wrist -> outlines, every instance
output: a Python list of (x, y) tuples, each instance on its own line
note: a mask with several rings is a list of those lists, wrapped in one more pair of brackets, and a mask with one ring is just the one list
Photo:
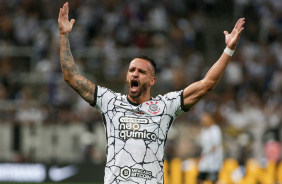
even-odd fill
[(234, 54), (235, 50), (235, 47), (234, 50), (229, 48), (227, 45), (225, 49), (224, 48), (224, 53), (228, 54), (226, 55), (232, 56)]
[(66, 33), (59, 33), (59, 36), (62, 37), (68, 37), (68, 34)]

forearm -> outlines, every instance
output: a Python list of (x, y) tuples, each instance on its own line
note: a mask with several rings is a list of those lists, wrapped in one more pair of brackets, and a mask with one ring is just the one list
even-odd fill
[(75, 65), (73, 57), (71, 53), (70, 48), (69, 40), (67, 35), (60, 35), (60, 60), (62, 72), (64, 79), (64, 80), (68, 82), (68, 81), (76, 75), (77, 75), (77, 71)]
[(230, 56), (223, 52), (223, 53), (219, 59), (210, 69), (203, 80), (205, 82), (209, 84), (211, 89), (212, 89), (216, 86), (223, 74), (231, 58), (231, 56)]
[(220, 79), (223, 74), (232, 55), (235, 49), (240, 37), (240, 35), (244, 29), (243, 26), (245, 22), (245, 18), (240, 18), (237, 22), (234, 28), (230, 34), (226, 31), (224, 31), (225, 37), (226, 48), (224, 51), (224, 52), (219, 59), (212, 67), (208, 72), (204, 79), (202, 81), (206, 83), (208, 85), (208, 89), (210, 90), (214, 88)]
[(64, 35), (60, 35), (60, 59), (62, 71), (64, 79), (81, 97), (89, 103), (92, 104), (94, 101), (94, 97), (95, 85), (90, 81), (84, 77), (77, 73), (74, 60), (71, 53), (70, 48), (68, 37)]

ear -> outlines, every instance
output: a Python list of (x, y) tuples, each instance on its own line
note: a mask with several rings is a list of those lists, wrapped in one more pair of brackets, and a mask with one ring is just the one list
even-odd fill
[(151, 80), (150, 83), (152, 87), (154, 85), (156, 81), (156, 77), (151, 77)]

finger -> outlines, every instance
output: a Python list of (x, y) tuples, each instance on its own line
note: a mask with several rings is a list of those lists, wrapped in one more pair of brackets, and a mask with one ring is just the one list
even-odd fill
[(238, 40), (239, 39), (241, 34), (244, 29), (245, 28), (242, 28), (238, 30), (235, 36)]
[(239, 35), (241, 35), (241, 34), (244, 29), (245, 28), (241, 28), (238, 32), (239, 32)]
[(70, 23), (73, 25), (75, 21), (75, 19), (71, 19)]
[(235, 28), (237, 28), (240, 23), (240, 19), (241, 20), (240, 18), (236, 23), (234, 27)]
[(63, 7), (63, 15), (66, 20), (68, 20), (68, 5), (66, 2)]
[(237, 22), (234, 28), (238, 29), (241, 24), (245, 19), (246, 18), (240, 18)]
[(228, 31), (224, 31), (225, 36), (227, 36), (229, 34)]
[(63, 14), (65, 17), (66, 13), (66, 2), (63, 6)]
[(61, 19), (62, 15), (62, 8), (60, 8), (59, 15), (59, 19)]
[(69, 11), (68, 2), (65, 3), (66, 8), (66, 12), (68, 15)]
[(63, 7), (61, 9), (61, 14), (63, 18), (64, 15), (64, 4)]
[(241, 18), (241, 20), (239, 26), (243, 25), (245, 22), (245, 18)]
[(239, 26), (238, 29), (242, 28), (245, 23), (245, 21), (242, 21)]
[(64, 13), (66, 13), (64, 15), (67, 20), (70, 18), (68, 17), (69, 11), (68, 3), (67, 1), (64, 5), (64, 11), (65, 9)]
[(69, 16), (68, 18), (69, 13), (69, 9), (68, 2), (66, 4), (66, 16), (67, 20), (69, 20)]

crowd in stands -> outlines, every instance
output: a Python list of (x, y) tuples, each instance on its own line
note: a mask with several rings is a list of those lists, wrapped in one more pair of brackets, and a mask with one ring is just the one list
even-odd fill
[[(223, 30), (217, 28), (225, 29), (230, 32), (238, 18), (246, 17), (246, 25), (235, 53), (225, 73), (217, 87), (189, 111), (176, 120), (169, 134), (166, 151), (167, 157), (180, 157), (184, 158), (197, 156), (197, 138), (200, 128), (199, 120), (202, 112), (207, 111), (213, 113), (223, 132), (224, 139), (225, 157), (233, 157), (243, 162), (247, 158), (261, 158), (266, 156), (264, 146), (271, 141), (281, 141), (282, 135), (282, 0), (234, 0), (230, 1), (218, 0), (153, 0), (122, 0), (70, 0), (70, 17), (76, 20), (72, 31), (69, 36), (71, 48), (78, 69), (80, 73), (96, 84), (110, 88), (118, 92), (126, 93), (127, 88), (124, 82), (128, 65), (133, 57), (142, 53), (150, 55), (157, 63), (157, 85), (153, 88), (155, 95), (183, 89), (188, 85), (203, 78), (207, 71), (219, 57), (225, 47)], [(101, 116), (90, 105), (85, 102), (64, 82), (61, 74), (59, 58), (59, 39), (57, 21), (59, 9), (65, 1), (37, 0), (1, 0), (0, 6), (0, 123), (10, 123), (31, 126), (35, 124), (69, 124), (80, 122), (95, 128), (96, 124), (102, 125)], [(88, 128), (90, 132), (94, 128)]]

